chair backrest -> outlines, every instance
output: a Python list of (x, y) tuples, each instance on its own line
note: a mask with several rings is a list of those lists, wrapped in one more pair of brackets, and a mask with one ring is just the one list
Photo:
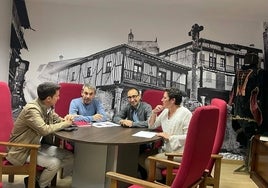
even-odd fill
[(60, 83), (61, 88), (60, 89), (60, 97), (59, 99), (55, 105), (55, 112), (62, 117), (63, 117), (69, 113), (69, 106), (72, 99), (76, 98), (81, 97), (81, 92), (83, 85), (84, 84), (70, 83)]
[[(0, 108), (1, 119), (0, 128), (0, 141), (3, 141), (8, 142), (10, 137), (11, 132), (14, 125), (13, 122), (12, 112), (11, 101), (11, 95), (9, 87), (7, 84), (7, 83), (0, 81), (0, 99), (1, 103)], [(6, 147), (4, 146), (0, 146), (0, 152), (4, 152), (6, 151)]]
[[(224, 139), (226, 127), (227, 121), (227, 104), (224, 100), (217, 98), (213, 98), (211, 101), (211, 105), (219, 108), (219, 118), (217, 130), (213, 147), (212, 152), (212, 154), (217, 154), (220, 152)], [(208, 164), (207, 168), (209, 171), (210, 172), (212, 171), (215, 160), (216, 159), (211, 158)]]
[(211, 106), (206, 106), (198, 107), (194, 112), (189, 125), (182, 159), (180, 167), (173, 182), (171, 186), (173, 188), (186, 188), (190, 187), (193, 183), (197, 182), (202, 176), (205, 170), (211, 155), (213, 145), (218, 123), (219, 111), (217, 107), (209, 105)]
[(157, 106), (157, 105), (162, 104), (161, 100), (163, 97), (164, 91), (160, 90), (148, 89), (149, 90), (145, 90), (142, 95), (142, 101), (146, 102), (151, 105), (153, 109)]
[[(153, 109), (158, 105), (162, 104), (161, 100), (163, 97), (164, 91), (160, 90), (150, 89), (146, 90), (145, 90), (142, 95), (142, 101), (146, 102), (151, 105), (152, 109)], [(162, 145), (162, 141), (160, 141), (154, 146), (158, 148), (159, 147)], [(163, 128), (159, 127), (155, 130), (160, 131), (162, 131), (162, 129)]]

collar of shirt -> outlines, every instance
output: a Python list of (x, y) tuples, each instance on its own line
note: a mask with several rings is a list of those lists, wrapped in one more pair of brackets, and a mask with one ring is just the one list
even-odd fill
[(140, 107), (140, 101), (137, 106), (138, 107), (131, 106), (132, 110), (135, 111)]

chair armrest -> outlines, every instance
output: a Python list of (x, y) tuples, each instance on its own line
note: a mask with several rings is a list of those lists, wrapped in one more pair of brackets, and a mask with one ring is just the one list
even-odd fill
[(166, 159), (159, 158), (151, 156), (148, 157), (149, 162), (149, 166), (148, 181), (152, 182), (155, 181), (156, 177), (156, 163), (160, 163), (166, 166), (167, 172), (167, 179), (166, 184), (169, 185), (171, 184), (171, 180), (173, 176), (172, 177), (172, 172), (173, 168), (178, 168), (180, 165), (180, 163), (178, 162)]
[(33, 166), (36, 166), (37, 162), (37, 158), (38, 148), (41, 146), (38, 144), (30, 144), (18, 143), (4, 142), (0, 142), (0, 146), (1, 145), (8, 147), (20, 147), (29, 148), (30, 150), (30, 160), (29, 164)]
[(213, 159), (219, 159), (223, 158), (223, 156), (219, 154), (212, 154), (211, 157)]
[[(183, 153), (165, 153), (165, 154), (168, 158), (177, 157), (182, 157), (183, 155)], [(218, 154), (213, 154), (212, 153), (211, 158), (216, 159), (223, 158), (223, 156)]]
[(0, 142), (0, 145), (6, 146), (19, 147), (24, 147), (32, 149), (37, 149), (41, 146), (38, 144), (30, 144), (18, 143), (4, 142)]
[(170, 187), (165, 185), (160, 185), (155, 183), (143, 180), (129, 176), (125, 175), (115, 172), (107, 172), (106, 175), (107, 177), (111, 178), (111, 188), (117, 188), (117, 183), (118, 181), (127, 183), (132, 184), (143, 186), (149, 188), (161, 188)]
[(168, 160), (173, 160), (175, 156), (176, 157), (182, 157), (183, 155), (183, 153), (179, 152), (181, 153), (177, 153), (174, 152), (170, 153), (165, 153), (165, 157), (166, 155)]
[(3, 158), (7, 156), (7, 153), (0, 152), (0, 157)]
[(180, 165), (180, 163), (175, 161), (171, 161), (167, 159), (159, 158), (151, 156), (148, 157), (149, 161), (153, 161), (161, 163), (166, 166), (179, 167)]
[(165, 155), (168, 156), (181, 157), (183, 156), (183, 153), (181, 152), (178, 153), (174, 152), (168, 152), (170, 153), (166, 152)]

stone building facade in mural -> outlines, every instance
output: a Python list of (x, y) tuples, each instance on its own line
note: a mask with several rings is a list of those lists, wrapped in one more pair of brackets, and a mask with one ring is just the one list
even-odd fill
[[(249, 46), (244, 46), (236, 44), (227, 44), (219, 42), (201, 38), (199, 42), (200, 49), (197, 54), (197, 78), (198, 96), (199, 101), (201, 101), (200, 96), (205, 96), (206, 100), (208, 104), (212, 97), (218, 97), (223, 99), (227, 101), (229, 96), (228, 95), (233, 83), (236, 70), (241, 68), (244, 63), (244, 58), (245, 54), (249, 51), (257, 53), (262, 61), (259, 66), (263, 67), (263, 54), (262, 50)], [(158, 56), (168, 60), (190, 68), (192, 65), (193, 52), (192, 51), (192, 42), (188, 42), (183, 44), (159, 53)], [(189, 91), (191, 88), (191, 71), (189, 71), (188, 78), (188, 84), (187, 84)]]
[[(158, 89), (162, 90), (168, 87), (178, 87), (188, 95), (191, 88), (192, 76), (191, 68), (193, 60), (192, 42), (188, 42), (160, 52), (156, 37), (154, 41), (145, 41), (135, 40), (131, 29), (128, 35), (128, 40), (127, 44), (119, 45), (109, 49), (85, 57), (51, 62), (39, 66), (39, 76), (37, 82), (25, 83), (25, 75), (29, 68), (31, 62), (21, 59), (20, 49), (28, 49), (24, 36), (25, 29), (31, 29), (26, 6), (24, 0), (13, 0), (12, 14), (10, 51), (9, 84), (12, 95), (12, 107), (14, 112), (21, 108), (28, 101), (36, 97), (36, 86), (41, 82), (46, 81), (80, 83), (91, 83), (97, 87), (97, 97), (102, 101), (110, 119), (114, 113), (127, 103), (126, 96), (127, 89), (131, 87), (136, 87), (142, 91), (148, 89)], [(209, 103), (211, 98), (218, 97), (227, 100), (233, 83), (236, 70), (243, 65), (245, 52), (252, 51), (257, 53), (262, 60), (259, 65), (267, 71), (268, 57), (268, 24), (264, 21), (264, 30), (263, 34), (264, 48), (264, 55), (261, 49), (258, 49), (253, 46), (244, 46), (237, 44), (226, 44), (219, 42), (206, 39), (199, 39), (200, 50), (198, 51), (197, 58), (198, 94), (199, 100), (204, 99), (203, 103)], [(230, 126), (231, 123), (229, 118), (226, 133), (226, 138), (223, 144), (223, 149), (234, 151), (239, 147), (235, 141), (235, 135)]]
[(146, 89), (158, 89), (162, 90), (169, 87), (176, 87), (185, 92), (187, 91), (187, 75), (190, 68), (173, 62), (154, 55), (142, 50), (133, 47), (126, 44), (122, 44), (86, 57), (70, 60), (66, 60), (51, 62), (44, 66), (40, 74), (39, 79), (43, 81), (51, 81), (59, 83), (63, 82), (80, 83), (89, 83), (96, 86), (99, 92), (104, 91), (109, 93), (109, 99), (113, 98), (113, 101), (106, 100), (102, 100), (107, 110), (120, 110), (120, 107), (126, 103), (126, 91), (131, 87), (137, 87), (141, 92)]

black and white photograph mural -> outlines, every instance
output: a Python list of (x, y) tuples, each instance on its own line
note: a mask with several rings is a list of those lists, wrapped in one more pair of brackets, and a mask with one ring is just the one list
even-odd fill
[[(245, 54), (249, 52), (257, 54), (259, 58), (259, 67), (267, 70), (268, 30), (268, 4), (265, 0), (247, 1), (242, 0), (232, 1), (208, 1), (190, 0), (186, 1), (170, 0), (166, 1), (158, 0), (51, 0), (26, 0), (17, 5), (17, 16), (12, 18), (16, 21), (20, 16), (20, 26), (24, 34), (11, 41), (16, 44), (20, 38), (20, 47), (12, 46), (12, 54), (10, 62), (10, 78), (9, 83), (12, 88), (14, 110), (20, 108), (27, 102), (36, 97), (36, 88), (39, 83), (46, 81), (76, 83), (89, 83), (96, 86), (98, 95), (110, 116), (128, 101), (125, 97), (127, 89), (131, 87), (137, 87), (141, 92), (147, 89), (156, 89), (161, 90), (172, 87), (176, 87), (185, 92), (185, 100), (196, 101), (201, 105), (209, 104), (211, 99), (215, 97), (221, 98), (228, 102), (236, 71), (243, 66)], [(228, 153), (239, 154), (239, 144), (236, 140), (236, 133), (229, 118), (223, 150)]]

